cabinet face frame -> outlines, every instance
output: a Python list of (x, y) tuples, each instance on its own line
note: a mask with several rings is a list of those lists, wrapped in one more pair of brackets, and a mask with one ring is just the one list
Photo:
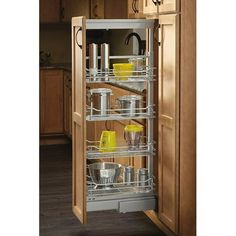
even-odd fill
[[(86, 74), (86, 30), (85, 17), (77, 17), (72, 19), (72, 157), (73, 161), (72, 166), (73, 166), (72, 173), (72, 199), (73, 203), (72, 207), (74, 213), (80, 221), (82, 223), (86, 223), (87, 219), (86, 208), (86, 196), (87, 192), (86, 181), (86, 116), (85, 118), (86, 110), (86, 82), (85, 78)], [(82, 63), (74, 63), (79, 61)]]
[(179, 107), (179, 30), (179, 15), (174, 14), (172, 15), (163, 15), (159, 17), (159, 39), (160, 45), (158, 58), (159, 56), (159, 76), (158, 83), (159, 87), (158, 118), (159, 127), (158, 136), (158, 184), (158, 214), (161, 221), (170, 228), (173, 232), (178, 233), (178, 218), (179, 208), (178, 204), (179, 198)]

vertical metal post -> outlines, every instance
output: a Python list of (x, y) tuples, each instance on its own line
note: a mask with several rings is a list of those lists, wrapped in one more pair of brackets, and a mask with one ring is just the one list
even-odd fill
[[(147, 63), (148, 61), (148, 67), (152, 68), (153, 66), (153, 28), (149, 28), (146, 30), (148, 47), (148, 53), (149, 57)], [(151, 110), (153, 108), (149, 106), (153, 104), (153, 82), (152, 82), (148, 80), (147, 85), (147, 104), (149, 107), (148, 109), (148, 113), (151, 114)], [(148, 118), (147, 123), (147, 135), (148, 139), (147, 140), (149, 144), (153, 142), (153, 118)], [(149, 146), (148, 149), (150, 153), (151, 153), (147, 159), (147, 168), (148, 166), (150, 176), (152, 177), (153, 173), (153, 153), (152, 155), (153, 150), (153, 146)], [(152, 76), (152, 72), (151, 74), (149, 70), (148, 72), (149, 76)]]

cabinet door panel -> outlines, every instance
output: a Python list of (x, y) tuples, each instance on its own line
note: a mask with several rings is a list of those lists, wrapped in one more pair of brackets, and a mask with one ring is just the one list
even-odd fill
[(167, 13), (179, 11), (179, 6), (180, 0), (161, 0), (159, 6), (159, 14), (163, 14), (169, 12)]
[(71, 85), (71, 74), (68, 72), (64, 71), (64, 130), (65, 134), (71, 137), (71, 104)]
[(118, 0), (120, 1), (114, 0), (104, 0), (104, 18), (107, 19), (127, 19), (128, 14), (127, 5), (127, 0)]
[(63, 70), (41, 70), (40, 87), (40, 134), (61, 134), (64, 132), (63, 123)]
[[(86, 71), (86, 38), (85, 17), (77, 17), (72, 19), (72, 55), (73, 59), (72, 68), (72, 112), (73, 116), (72, 129), (72, 136), (73, 174), (72, 172), (73, 178), (72, 190), (73, 202), (73, 213), (77, 216), (81, 223), (86, 223), (86, 158), (86, 110), (86, 85), (85, 81)], [(83, 63), (74, 63), (79, 61)]]
[(179, 156), (179, 137), (178, 139), (179, 131), (179, 50), (178, 46), (179, 40), (179, 16), (173, 15), (164, 15), (159, 18), (160, 29), (159, 27), (159, 39), (160, 43), (159, 52), (159, 105), (159, 136), (158, 151), (159, 149), (158, 174), (159, 185), (158, 192), (158, 203), (159, 207), (158, 211), (160, 219), (173, 231), (177, 233), (178, 213), (178, 200)]
[(80, 16), (84, 16), (87, 18), (91, 17), (90, 16), (90, 6), (89, 1), (79, 0), (62, 0), (62, 21), (69, 22), (71, 22), (71, 18), (73, 17)]
[(60, 0), (49, 0), (51, 1), (45, 0), (40, 0), (40, 22), (48, 23), (53, 22), (59, 22), (60, 20)]

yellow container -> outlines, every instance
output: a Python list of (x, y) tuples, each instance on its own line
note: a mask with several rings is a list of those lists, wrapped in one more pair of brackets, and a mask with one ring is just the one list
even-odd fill
[(115, 63), (117, 64), (113, 64), (113, 72), (115, 76), (120, 76), (122, 77), (117, 77), (117, 79), (122, 80), (127, 80), (129, 76), (132, 76), (134, 68), (134, 65), (130, 63)]
[(125, 131), (130, 132), (142, 132), (143, 130), (143, 126), (141, 125), (126, 125), (124, 129)]
[(116, 132), (114, 131), (102, 131), (102, 133), (100, 139), (100, 147), (99, 151), (104, 152), (111, 152), (116, 150)]

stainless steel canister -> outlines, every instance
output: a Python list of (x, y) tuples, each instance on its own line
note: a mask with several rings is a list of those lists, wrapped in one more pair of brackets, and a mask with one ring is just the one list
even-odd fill
[(134, 167), (132, 166), (126, 166), (125, 168), (124, 166), (123, 178), (123, 182), (127, 183), (125, 184), (128, 185), (134, 185), (130, 182), (134, 182)]
[(96, 76), (98, 72), (98, 45), (94, 43), (90, 44), (89, 45), (89, 66), (90, 76), (94, 77), (91, 79), (94, 80), (96, 79)]
[(137, 113), (141, 113), (141, 109), (139, 109), (143, 106), (141, 106), (142, 100), (142, 96), (134, 95), (125, 95), (127, 96), (122, 96), (118, 98), (119, 103), (122, 110), (121, 112), (123, 116), (136, 116), (140, 115)]
[(106, 116), (109, 114), (108, 109), (110, 109), (110, 96), (112, 92), (112, 90), (111, 89), (103, 88), (99, 88), (97, 89), (92, 89), (90, 90), (91, 98), (91, 115), (95, 115)]
[(145, 186), (149, 184), (148, 183), (144, 181), (147, 181), (149, 177), (148, 173), (148, 169), (146, 168), (139, 168), (137, 174), (138, 174), (138, 178), (139, 184), (137, 185), (141, 186)]
[(110, 66), (109, 58), (110, 54), (110, 49), (109, 44), (105, 43), (104, 43), (102, 44), (101, 45), (101, 71), (103, 76), (103, 80), (108, 80), (109, 78), (108, 79), (108, 74)]

